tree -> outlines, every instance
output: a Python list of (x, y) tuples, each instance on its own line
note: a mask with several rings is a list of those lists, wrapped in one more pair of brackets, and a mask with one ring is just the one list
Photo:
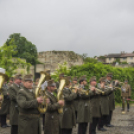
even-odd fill
[(29, 41), (24, 37), (22, 37), (20, 33), (13, 33), (15, 34), (11, 34), (9, 37), (9, 39), (7, 39), (6, 44), (8, 46), (12, 46), (16, 45), (17, 46), (13, 49), (16, 51), (18, 52), (14, 54), (13, 53), (13, 57), (25, 58), (27, 62), (33, 65), (35, 65), (37, 61), (37, 50), (36, 46)]
[(20, 67), (28, 69), (26, 70), (28, 71), (30, 67), (30, 64), (26, 62), (26, 61), (19, 58), (11, 57), (16, 54), (17, 54), (16, 46), (14, 45), (7, 46), (5, 43), (1, 48), (0, 46), (0, 67), (5, 69), (6, 70), (6, 74), (10, 77), (14, 74), (16, 73), (15, 70)]
[(84, 63), (97, 63), (98, 61), (96, 59), (88, 57), (87, 56), (84, 60)]

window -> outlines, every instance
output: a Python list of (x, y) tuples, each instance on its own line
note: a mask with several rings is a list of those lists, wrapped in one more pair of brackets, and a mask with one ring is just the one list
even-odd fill
[(131, 60), (133, 60), (133, 57), (130, 57)]
[(123, 60), (126, 60), (128, 58), (124, 57)]
[(112, 58), (109, 58), (109, 62), (111, 59)]

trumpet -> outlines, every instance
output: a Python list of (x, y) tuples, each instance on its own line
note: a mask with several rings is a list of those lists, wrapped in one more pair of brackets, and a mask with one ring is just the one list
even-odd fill
[(96, 91), (104, 95), (104, 91), (101, 90), (97, 88), (95, 88), (95, 92)]
[(78, 89), (77, 92), (78, 93), (82, 95), (82, 94), (89, 95), (89, 89), (87, 90), (82, 89), (84, 88), (79, 87), (79, 85), (74, 85), (76, 86), (72, 87), (72, 92), (75, 93), (75, 90)]
[[(96, 90), (94, 91), (98, 91), (97, 92), (104, 95), (105, 92), (99, 89), (100, 87), (101, 89), (101, 85), (100, 84), (96, 85), (99, 87), (94, 89)], [(89, 87), (90, 89), (90, 84)]]

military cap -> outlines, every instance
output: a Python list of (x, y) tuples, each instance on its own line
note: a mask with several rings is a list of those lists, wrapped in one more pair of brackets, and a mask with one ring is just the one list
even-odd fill
[(86, 75), (84, 75), (79, 78), (79, 83), (80, 83), (87, 80), (86, 77)]
[(50, 74), (51, 70), (50, 69), (46, 69), (45, 72), (48, 74)]
[(107, 77), (113, 77), (113, 73), (109, 73), (108, 72)]
[(39, 79), (41, 78), (36, 78), (36, 80), (34, 81), (39, 82)]
[(127, 78), (126, 80), (125, 78), (125, 82), (128, 82)]
[(70, 82), (71, 82), (69, 78), (67, 76), (65, 79), (65, 86), (69, 86)]
[(99, 80), (99, 82), (105, 82), (106, 80), (106, 78), (105, 77), (101, 77)]
[(33, 75), (29, 74), (27, 75), (25, 75), (23, 79), (23, 81), (33, 81)]
[(47, 82), (47, 86), (50, 87), (55, 87), (55, 85), (54, 80), (50, 80)]
[(14, 79), (22, 79), (22, 75), (20, 74), (18, 74), (14, 76)]
[(75, 77), (71, 80), (76, 81), (79, 79), (76, 77)]
[(46, 75), (45, 80), (46, 81), (47, 81), (51, 80), (51, 76), (50, 75)]
[(96, 81), (96, 76), (94, 76), (90, 78), (89, 82)]
[(72, 80), (71, 76), (67, 76), (67, 77), (70, 81), (71, 83), (71, 78)]
[(62, 74), (59, 74), (59, 77), (64, 77), (64, 73), (60, 73)]
[(15, 79), (12, 77), (10, 77), (9, 81), (13, 81)]

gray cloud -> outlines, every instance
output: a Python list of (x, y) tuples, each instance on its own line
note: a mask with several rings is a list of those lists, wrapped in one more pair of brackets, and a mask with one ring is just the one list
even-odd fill
[(0, 3), (0, 46), (4, 43), (10, 34), (15, 33), (20, 33), (37, 46), (38, 51), (61, 50), (67, 50), (74, 51), (81, 54), (86, 52), (89, 56), (102, 55), (110, 53), (116, 53), (121, 51), (132, 52), (134, 49), (133, 45), (134, 41), (134, 7), (134, 0), (125, 1), (127, 0), (114, 0), (110, 1), (106, 0), (91, 0), (93, 1), (85, 0), (1, 0)]

